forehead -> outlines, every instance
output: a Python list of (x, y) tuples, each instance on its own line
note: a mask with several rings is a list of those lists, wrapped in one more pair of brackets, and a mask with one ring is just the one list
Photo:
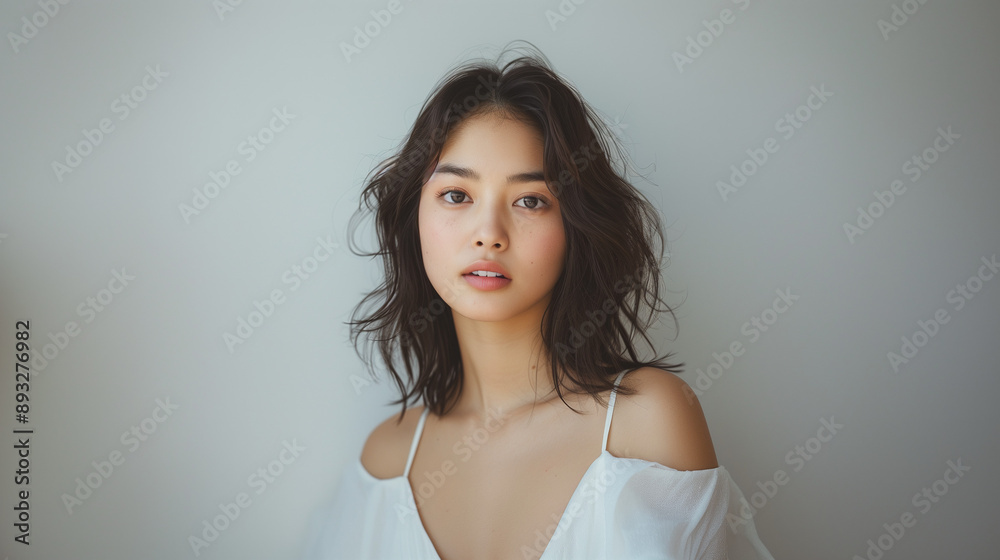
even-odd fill
[(540, 167), (543, 159), (543, 145), (541, 133), (533, 127), (517, 119), (491, 114), (471, 116), (460, 123), (451, 131), (442, 148), (439, 160), (453, 162), (457, 160), (464, 164), (472, 166), (478, 165), (487, 167), (532, 166)]

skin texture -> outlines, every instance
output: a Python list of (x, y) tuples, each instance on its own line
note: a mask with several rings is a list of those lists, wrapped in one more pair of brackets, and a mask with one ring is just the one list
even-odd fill
[[(607, 409), (586, 395), (566, 394), (566, 401), (584, 414), (576, 414), (559, 399), (547, 374), (548, 359), (540, 340), (541, 319), (563, 267), (567, 241), (558, 203), (543, 181), (509, 182), (509, 176), (542, 171), (542, 139), (536, 130), (516, 120), (486, 115), (468, 118), (449, 135), (435, 168), (449, 165), (472, 170), (479, 178), (434, 172), (422, 188), (419, 206), (420, 245), (427, 277), (452, 312), (463, 361), (465, 386), (456, 407), (444, 417), (428, 415), (408, 478), (425, 532), (443, 560), (521, 558), (525, 546), (540, 556), (555, 525), (590, 465), (599, 457)], [(718, 466), (707, 423), (697, 398), (684, 381), (667, 371), (646, 367), (626, 374), (621, 384), (638, 389), (637, 395), (617, 398), (606, 450), (613, 455), (651, 461), (678, 470), (712, 469)], [(400, 424), (393, 415), (373, 430), (362, 451), (361, 464), (375, 478), (388, 479), (402, 475), (422, 407), (408, 408)], [(479, 259), (500, 262), (513, 281), (506, 287), (490, 292), (479, 291), (462, 279), (462, 271)]]

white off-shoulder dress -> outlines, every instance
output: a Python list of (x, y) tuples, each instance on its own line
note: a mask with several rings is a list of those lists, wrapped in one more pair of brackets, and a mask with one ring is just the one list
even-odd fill
[[(601, 453), (592, 463), (578, 485), (546, 544), (541, 534), (536, 542), (523, 543), (519, 559), (567, 560), (775, 560), (759, 538), (744, 495), (724, 467), (691, 471), (679, 471), (655, 462), (611, 455), (606, 448), (618, 385), (626, 371), (619, 373), (609, 400)], [(403, 475), (379, 480), (366, 471), (359, 459), (351, 463), (343, 475), (332, 502), (311, 517), (303, 560), (441, 560), (419, 516), (408, 476), (428, 411), (425, 407), (416, 428)]]

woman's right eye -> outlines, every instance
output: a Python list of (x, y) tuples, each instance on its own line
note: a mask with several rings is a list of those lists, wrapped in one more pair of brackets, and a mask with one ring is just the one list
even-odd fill
[(462, 203), (462, 200), (456, 201), (447, 197), (452, 194), (461, 195), (459, 196), (465, 197), (466, 195), (460, 191), (454, 190), (449, 190), (440, 194), (439, 197), (445, 198), (445, 200), (454, 204)]

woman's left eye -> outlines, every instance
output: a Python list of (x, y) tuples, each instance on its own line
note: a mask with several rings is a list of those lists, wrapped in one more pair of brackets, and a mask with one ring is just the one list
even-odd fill
[(546, 201), (540, 197), (532, 196), (525, 196), (518, 200), (531, 200), (533, 201), (530, 205), (525, 207), (532, 210), (539, 209), (543, 208), (549, 204)]

